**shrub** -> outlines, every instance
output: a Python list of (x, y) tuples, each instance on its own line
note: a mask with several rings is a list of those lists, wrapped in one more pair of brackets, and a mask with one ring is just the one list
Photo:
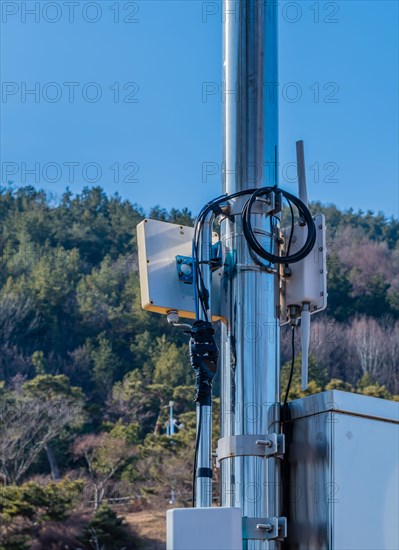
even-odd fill
[(138, 538), (131, 530), (124, 518), (119, 517), (110, 507), (104, 505), (99, 508), (87, 527), (84, 529), (84, 533), (80, 540), (84, 548), (96, 550), (133, 550), (141, 548)]

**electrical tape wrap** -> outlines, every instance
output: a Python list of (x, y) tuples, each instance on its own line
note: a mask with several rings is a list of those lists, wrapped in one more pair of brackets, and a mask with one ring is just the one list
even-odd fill
[(206, 405), (211, 405), (212, 391), (212, 383), (217, 371), (219, 355), (219, 351), (214, 338), (214, 330), (211, 323), (203, 320), (196, 320), (192, 326), (190, 342), (189, 343), (190, 361), (195, 373), (195, 378), (196, 392), (194, 401), (199, 403), (201, 406)]

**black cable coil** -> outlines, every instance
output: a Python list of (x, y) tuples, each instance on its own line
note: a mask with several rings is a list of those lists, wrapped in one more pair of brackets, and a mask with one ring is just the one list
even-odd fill
[(212, 383), (217, 371), (219, 355), (219, 351), (214, 338), (214, 330), (211, 323), (203, 320), (198, 320), (193, 323), (189, 345), (190, 361), (195, 373), (195, 382), (196, 392), (194, 401), (201, 405), (211, 405), (212, 391)]
[[(316, 230), (314, 221), (308, 208), (298, 197), (280, 188), (274, 187), (267, 187), (256, 190), (252, 194), (244, 206), (242, 214), (243, 231), (249, 246), (257, 255), (273, 264), (286, 264), (298, 262), (306, 257), (311, 251), (315, 243), (316, 235)], [(255, 201), (259, 198), (270, 193), (270, 192), (279, 193), (295, 205), (304, 223), (308, 229), (306, 242), (300, 250), (294, 254), (282, 256), (275, 255), (263, 248), (257, 239), (252, 228), (251, 219), (252, 207)]]
[[(195, 275), (195, 287), (194, 291), (197, 298), (196, 305), (196, 316), (198, 320), (200, 308), (208, 321), (209, 295), (205, 287), (201, 271), (201, 260), (199, 256), (199, 238), (206, 216), (212, 211), (216, 214), (223, 213), (220, 207), (221, 204), (232, 199), (250, 195), (241, 212), (243, 231), (251, 253), (254, 253), (253, 258), (256, 263), (261, 263), (257, 257), (262, 258), (272, 264), (288, 264), (297, 262), (305, 258), (313, 249), (316, 238), (316, 230), (313, 218), (307, 206), (297, 197), (277, 186), (269, 186), (256, 189), (247, 189), (229, 195), (225, 194), (206, 204), (198, 215), (194, 228), (193, 247), (193, 252)], [(276, 196), (280, 195), (286, 199), (291, 213), (291, 230), (288, 245), (284, 255), (276, 255), (264, 248), (259, 242), (255, 236), (251, 221), (252, 208), (255, 201), (271, 193)], [(307, 226), (307, 238), (303, 247), (292, 255), (290, 252), (294, 228), (294, 212), (292, 204), (297, 210), (302, 224)]]

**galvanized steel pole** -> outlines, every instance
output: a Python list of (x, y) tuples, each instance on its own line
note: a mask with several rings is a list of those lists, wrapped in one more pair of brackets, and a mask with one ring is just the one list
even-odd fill
[[(261, 270), (252, 260), (243, 234), (239, 215), (233, 220), (227, 219), (222, 222), (222, 241), (228, 266), (225, 271), (222, 294), (223, 313), (227, 320), (222, 329), (221, 369), (222, 383), (221, 406), (221, 437), (245, 434), (266, 434), (279, 432), (279, 325), (276, 312), (275, 277)], [(223, 191), (230, 194), (245, 189), (277, 184), (278, 134), (277, 3), (267, 0), (225, 0), (224, 5), (224, 140), (223, 164), (224, 180)], [(241, 507), (244, 516), (256, 518), (280, 516), (279, 459), (256, 456), (239, 456), (221, 460), (222, 506)], [(244, 549), (256, 549), (277, 548), (277, 543), (258, 540), (244, 541)], [(263, 236), (268, 230), (260, 214), (254, 214), (254, 225)], [(273, 238), (264, 237), (266, 245), (273, 247)]]

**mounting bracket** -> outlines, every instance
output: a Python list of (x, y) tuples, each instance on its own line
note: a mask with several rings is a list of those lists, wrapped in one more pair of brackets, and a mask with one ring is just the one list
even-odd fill
[(277, 457), (281, 458), (285, 451), (285, 439), (284, 434), (279, 434), (274, 433), (265, 435), (245, 435), (227, 436), (218, 440), (217, 459), (219, 462), (224, 459), (239, 456)]
[(246, 540), (250, 539), (263, 540), (284, 540), (287, 535), (287, 519), (284, 517), (260, 518), (255, 518), (243, 517), (243, 539)]

